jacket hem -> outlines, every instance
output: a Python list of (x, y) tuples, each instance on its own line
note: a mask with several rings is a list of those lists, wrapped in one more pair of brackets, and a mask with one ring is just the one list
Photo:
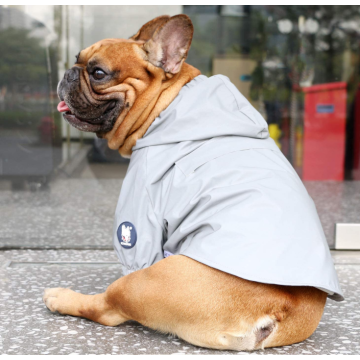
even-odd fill
[(329, 298), (339, 302), (344, 301), (344, 297), (340, 291), (333, 288), (328, 287), (324, 287), (324, 284), (306, 282), (306, 283), (297, 282), (277, 281), (272, 280), (265, 278), (261, 278), (257, 277), (255, 278), (249, 274), (237, 272), (225, 266), (220, 265), (215, 262), (203, 258), (185, 251), (179, 254), (180, 255), (186, 256), (211, 267), (230, 274), (247, 280), (262, 283), (279, 285), (290, 286), (311, 286), (317, 288), (322, 291), (327, 293)]
[(121, 267), (122, 267), (122, 271), (123, 275), (124, 276), (128, 275), (138, 270), (141, 270), (139, 269), (129, 269), (124, 265), (120, 263)]

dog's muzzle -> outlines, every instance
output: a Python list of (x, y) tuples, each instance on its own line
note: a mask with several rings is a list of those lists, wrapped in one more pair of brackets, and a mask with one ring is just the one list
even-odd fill
[(91, 91), (87, 91), (88, 87), (83, 74), (84, 68), (75, 66), (66, 71), (63, 78), (58, 85), (57, 91), (60, 99), (61, 100), (57, 107), (58, 111), (62, 113), (64, 118), (69, 124), (82, 131), (101, 133), (107, 132), (111, 130), (122, 109), (122, 103), (120, 99), (104, 100), (100, 100), (94, 99), (91, 95)]

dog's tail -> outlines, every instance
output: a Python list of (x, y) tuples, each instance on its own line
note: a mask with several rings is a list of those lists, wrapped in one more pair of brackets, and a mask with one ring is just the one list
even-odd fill
[(316, 329), (321, 319), (328, 294), (314, 287), (300, 287), (297, 294), (295, 306), (291, 307), (284, 318), (277, 322), (277, 327), (275, 332), (264, 341), (264, 347), (271, 347), (282, 346), (300, 342), (303, 341), (312, 335)]
[(303, 341), (309, 337), (316, 329), (320, 321), (326, 300), (327, 294), (315, 288), (307, 287), (302, 287), (298, 294), (280, 310), (264, 316), (254, 321), (252, 325), (250, 324), (246, 333), (226, 332), (223, 336), (223, 342), (227, 342), (227, 348), (239, 351), (242, 350), (254, 350), (287, 345)]
[(220, 340), (226, 348), (239, 351), (244, 350), (253, 350), (263, 348), (267, 339), (271, 338), (274, 333), (276, 333), (278, 325), (278, 321), (270, 316), (265, 316), (260, 319), (252, 326), (249, 327), (249, 330), (245, 333), (229, 332), (219, 335), (223, 338)]

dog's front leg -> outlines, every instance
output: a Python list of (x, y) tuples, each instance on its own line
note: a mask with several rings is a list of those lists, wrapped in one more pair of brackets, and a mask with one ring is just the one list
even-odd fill
[(109, 291), (101, 294), (91, 295), (86, 295), (78, 293), (66, 288), (52, 288), (44, 290), (43, 300), (48, 309), (53, 312), (58, 312), (61, 314), (82, 317), (89, 319), (107, 326), (116, 326), (128, 320), (129, 320), (122, 312), (120, 308), (113, 303), (109, 295)]

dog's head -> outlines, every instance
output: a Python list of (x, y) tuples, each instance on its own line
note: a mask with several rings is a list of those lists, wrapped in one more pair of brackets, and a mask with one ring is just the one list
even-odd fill
[(158, 17), (144, 25), (137, 34), (129, 39), (108, 39), (100, 41), (80, 52), (73, 67), (67, 71), (58, 86), (58, 95), (61, 101), (58, 106), (58, 110), (63, 113), (64, 118), (73, 126), (80, 130), (94, 132), (100, 137), (108, 138), (110, 148), (119, 148), (123, 144), (125, 137), (140, 128), (149, 116), (160, 98), (162, 91), (179, 79), (192, 40), (193, 28), (191, 21), (186, 15), (178, 15), (173, 17), (165, 16)]

